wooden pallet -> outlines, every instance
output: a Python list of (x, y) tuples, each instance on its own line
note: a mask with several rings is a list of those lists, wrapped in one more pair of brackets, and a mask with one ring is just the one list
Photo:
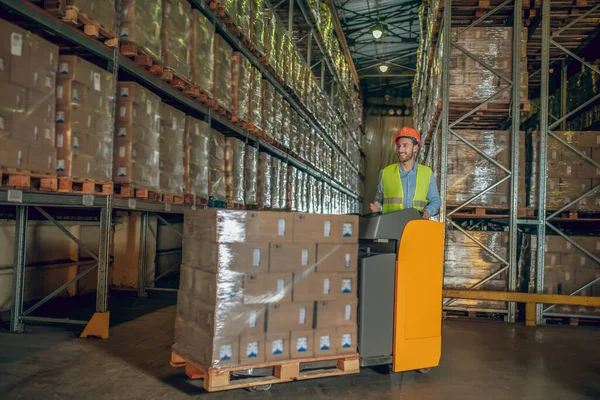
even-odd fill
[(28, 190), (35, 189), (43, 191), (58, 191), (58, 179), (56, 174), (42, 173), (38, 173), (22, 169), (14, 168), (2, 168), (0, 171), (0, 183), (2, 187), (13, 188), (23, 190)]
[(61, 177), (58, 180), (58, 192), (68, 192), (92, 194), (112, 195), (114, 191), (114, 183), (111, 181), (101, 181), (89, 179), (81, 179)]
[(501, 312), (501, 309), (497, 312), (489, 311), (461, 310), (443, 310), (443, 319), (447, 319), (451, 318), (458, 319), (463, 319), (486, 320), (504, 320), (505, 313)]
[(153, 75), (158, 77), (162, 77), (165, 69), (163, 65), (156, 59), (134, 43), (132, 42), (121, 40), (120, 50), (121, 54), (134, 60), (136, 64), (146, 69)]
[(160, 201), (164, 203), (179, 204), (184, 204), (185, 202), (185, 195), (182, 193), (175, 194), (169, 193), (161, 193)]
[[(478, 218), (485, 219), (506, 218), (510, 216), (509, 209), (504, 206), (495, 207), (493, 206), (480, 206), (476, 207), (467, 207), (451, 215), (452, 218)], [(534, 210), (526, 207), (517, 207), (517, 216), (520, 218), (528, 218), (534, 217)], [(449, 211), (452, 211), (452, 205), (449, 205)]]
[(98, 21), (79, 11), (77, 7), (67, 5), (62, 20), (67, 23), (75, 26), (80, 29), (83, 28), (84, 33), (89, 36), (101, 40), (109, 47), (117, 48), (119, 44), (119, 39), (117, 34), (104, 26)]
[(160, 192), (141, 188), (128, 184), (114, 183), (114, 195), (119, 197), (134, 198), (144, 199), (152, 201), (160, 201), (162, 197)]
[(193, 205), (197, 206), (206, 207), (208, 206), (208, 199), (206, 198), (201, 197), (191, 194), (188, 193), (184, 194), (184, 204), (187, 205)]
[(227, 208), (230, 209), (239, 210), (243, 210), (245, 209), (245, 205), (237, 203), (233, 203), (235, 202), (229, 200), (228, 202), (227, 200)]
[[(283, 383), (288, 382), (360, 373), (359, 358), (358, 354), (332, 356), (328, 357), (317, 357), (294, 360), (279, 361), (253, 365), (219, 369), (215, 368), (205, 368), (197, 365), (174, 352), (172, 352), (170, 365), (174, 367), (185, 367), (186, 375), (191, 379), (204, 379), (204, 388), (209, 392), (222, 391)], [(239, 379), (230, 379), (239, 372), (261, 368), (274, 368), (271, 376), (237, 376)], [(332, 368), (309, 369), (325, 361), (335, 361), (336, 365)]]
[(596, 318), (587, 318), (584, 314), (579, 317), (571, 317), (567, 316), (563, 317), (557, 316), (548, 316), (544, 317), (547, 324), (565, 325), (576, 326), (600, 326), (600, 319)]

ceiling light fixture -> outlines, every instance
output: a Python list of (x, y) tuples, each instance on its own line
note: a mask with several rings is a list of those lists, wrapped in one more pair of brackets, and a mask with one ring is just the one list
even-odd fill
[(379, 68), (382, 73), (386, 73), (388, 70), (388, 65), (384, 64), (381, 64), (379, 67)]
[(375, 39), (379, 39), (383, 36), (384, 30), (384, 25), (380, 23), (378, 23), (372, 28), (371, 32), (373, 36)]

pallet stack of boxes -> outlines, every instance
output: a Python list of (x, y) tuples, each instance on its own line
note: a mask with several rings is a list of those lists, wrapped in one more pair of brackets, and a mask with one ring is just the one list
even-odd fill
[(117, 110), (115, 136), (116, 138), (114, 160), (114, 182), (128, 185), (134, 188), (150, 190), (159, 190), (160, 186), (160, 114), (161, 102), (159, 97), (134, 82), (119, 82), (117, 96)]
[(70, 0), (67, 5), (77, 10), (78, 14), (83, 14), (95, 21), (101, 24), (103, 28), (107, 29), (112, 33), (116, 32), (117, 22), (115, 6), (115, 2), (112, 0), (96, 0), (92, 1), (88, 0)]
[(209, 205), (213, 206), (217, 205), (223, 207), (227, 199), (226, 196), (225, 158), (225, 139), (224, 135), (215, 130), (211, 129), (210, 137), (211, 141), (209, 148), (210, 149), (209, 168)]
[(60, 56), (59, 61), (57, 90), (56, 123), (57, 171), (59, 176), (77, 179), (88, 179), (102, 181), (112, 181), (113, 153), (113, 135), (114, 131), (112, 110), (115, 92), (115, 83), (112, 74), (76, 56)]
[(186, 120), (184, 142), (185, 161), (184, 166), (184, 180), (186, 193), (190, 195), (192, 204), (196, 204), (196, 201), (202, 199), (208, 199), (209, 185), (210, 156), (211, 132), (208, 123), (194, 118), (190, 116), (186, 116)]
[(157, 61), (162, 60), (162, 49), (161, 30), (163, 18), (162, 2), (153, 0), (123, 0), (121, 7), (121, 14), (120, 39), (122, 43), (133, 43), (137, 49), (146, 55)]
[(231, 72), (231, 62), (233, 54), (233, 51), (230, 45), (225, 41), (221, 35), (216, 34), (214, 38), (214, 46), (213, 89), (214, 100), (215, 100), (218, 106), (228, 112), (232, 112), (231, 85), (232, 81)]
[(332, 356), (356, 353), (357, 317), (357, 264), (358, 258), (357, 217), (291, 213), (214, 210), (185, 211), (183, 258), (176, 324), (174, 351), (189, 361), (206, 368), (218, 368), (294, 359)]
[(244, 187), (245, 183), (244, 178), (244, 174), (245, 162), (244, 164), (245, 150), (246, 146), (244, 142), (232, 137), (225, 138), (225, 187), (227, 203), (231, 205), (235, 204), (240, 205), (244, 205), (245, 198), (244, 193)]
[(56, 98), (55, 93), (56, 74), (58, 67), (58, 46), (4, 20), (0, 20), (0, 138), (2, 142), (0, 149), (0, 167), (11, 168), (43, 174), (54, 174), (56, 170), (55, 130), (54, 123)]
[(172, 78), (176, 77), (187, 81), (191, 81), (191, 56), (192, 54), (190, 45), (191, 41), (191, 21), (192, 9), (189, 0), (162, 0), (162, 19), (161, 28), (162, 50), (162, 59), (165, 68), (169, 69), (167, 76), (171, 77), (170, 74), (175, 74)]
[[(600, 283), (589, 284), (600, 277), (600, 269), (597, 263), (574, 245), (560, 236), (547, 235), (545, 244), (544, 293), (553, 294), (570, 295), (584, 286), (589, 285), (577, 294), (584, 296), (600, 296)], [(600, 258), (600, 238), (589, 236), (570, 236), (572, 240), (595, 256)], [(600, 315), (600, 308), (578, 306), (556, 305), (552, 311), (569, 314)]]
[(191, 40), (190, 44), (191, 52), (191, 67), (192, 83), (199, 88), (202, 93), (212, 98), (213, 94), (214, 62), (214, 56), (213, 52), (215, 37), (213, 24), (203, 15), (196, 9), (192, 9)]
[(161, 103), (160, 110), (160, 143), (159, 150), (160, 186), (161, 193), (182, 194), (185, 192), (184, 167), (184, 160), (185, 114), (182, 112), (164, 103)]
[(257, 193), (258, 185), (257, 180), (259, 155), (258, 148), (250, 145), (246, 145), (244, 159), (244, 186), (245, 204), (246, 206), (255, 207), (257, 206)]

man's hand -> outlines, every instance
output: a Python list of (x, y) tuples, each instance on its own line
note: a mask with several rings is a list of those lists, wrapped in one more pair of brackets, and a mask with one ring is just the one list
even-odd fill
[(431, 217), (429, 213), (427, 211), (423, 210), (422, 215), (424, 219), (429, 220)]
[(377, 202), (373, 203), (370, 203), (369, 208), (372, 213), (381, 212), (381, 205)]

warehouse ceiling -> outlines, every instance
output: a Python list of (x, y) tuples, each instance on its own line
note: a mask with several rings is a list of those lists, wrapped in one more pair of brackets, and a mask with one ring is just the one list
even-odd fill
[[(416, 58), (419, 36), (419, 18), (418, 13), (421, 0), (333, 0), (357, 71), (359, 75), (361, 88), (365, 101), (369, 104), (369, 99), (380, 98), (411, 97), (413, 76), (415, 72)], [(382, 27), (383, 34), (380, 39), (375, 39), (372, 32), (374, 27)], [(383, 64), (387, 65), (388, 69), (385, 73), (381, 72), (379, 67)]]

